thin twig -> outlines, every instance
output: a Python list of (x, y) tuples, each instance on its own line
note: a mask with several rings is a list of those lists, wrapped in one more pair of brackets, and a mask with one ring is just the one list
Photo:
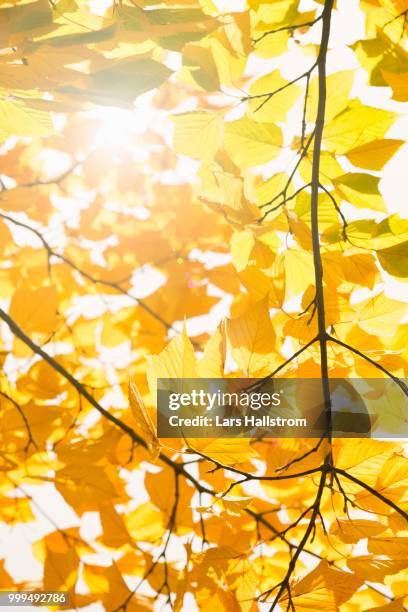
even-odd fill
[(328, 340), (337, 344), (359, 356), (368, 362), (381, 371), (394, 381), (402, 390), (407, 397), (408, 395), (408, 386), (400, 379), (379, 363), (370, 358), (370, 357), (353, 346), (348, 344), (333, 336), (329, 335), (327, 337)]
[(288, 26), (284, 26), (277, 28), (273, 30), (269, 30), (265, 32), (258, 38), (253, 40), (254, 43), (257, 44), (266, 37), (280, 32), (287, 31), (292, 31), (306, 27), (310, 27), (317, 23), (317, 22), (321, 20), (322, 16), (323, 15), (319, 15), (318, 17), (312, 20), (295, 25)]

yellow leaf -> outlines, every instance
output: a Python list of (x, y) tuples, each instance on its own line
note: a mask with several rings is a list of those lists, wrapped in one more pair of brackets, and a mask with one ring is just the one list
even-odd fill
[(131, 512), (124, 517), (127, 529), (131, 536), (135, 541), (154, 542), (158, 540), (162, 536), (166, 526), (163, 523), (162, 515), (149, 500), (146, 502), (138, 505), (136, 509)]
[(251, 502), (253, 498), (251, 497), (240, 497), (222, 496), (217, 503), (223, 507), (227, 512), (233, 515), (240, 515)]
[[(163, 351), (157, 355), (150, 356), (147, 372), (150, 392), (155, 395), (157, 386), (157, 379), (162, 378), (164, 379), (169, 378), (177, 379), (192, 378), (197, 378), (196, 359), (194, 349), (192, 344), (184, 328), (182, 333), (173, 338)], [(180, 381), (180, 387), (182, 387), (182, 381)], [(177, 390), (172, 388), (172, 392)]]
[(204, 351), (202, 359), (197, 364), (197, 371), (199, 376), (205, 378), (221, 378), (224, 374), (224, 367), (226, 356), (226, 349), (225, 326), (223, 322), (221, 324), (207, 342)]
[(313, 260), (312, 253), (296, 248), (291, 248), (284, 251), (282, 255), (284, 262), (286, 291), (285, 298), (288, 299), (305, 291), (309, 285), (314, 283), (314, 279)]
[(356, 314), (356, 320), (361, 328), (369, 334), (390, 336), (394, 334), (394, 331), (400, 322), (402, 317), (406, 314), (407, 304), (387, 297), (382, 292), (378, 295), (359, 303), (355, 306)]
[(406, 596), (401, 598), (397, 598), (392, 601), (381, 606), (374, 607), (370, 608), (367, 612), (400, 612), (406, 608), (405, 604), (406, 602)]
[(103, 533), (101, 540), (104, 545), (114, 549), (117, 549), (125, 545), (130, 542), (130, 536), (126, 528), (125, 524), (121, 515), (119, 515), (114, 506), (108, 503), (109, 504), (102, 504), (99, 511), (102, 525)]
[(395, 119), (395, 114), (389, 111), (363, 105), (358, 101), (353, 101), (346, 110), (337, 115), (334, 119), (325, 126), (324, 133), (324, 141), (329, 150), (341, 154), (347, 153), (350, 149), (383, 137)]
[(385, 576), (396, 573), (405, 568), (406, 566), (406, 560), (402, 559), (390, 559), (383, 556), (377, 556), (365, 555), (351, 558), (347, 560), (347, 564), (350, 569), (361, 577), (362, 579), (374, 582), (379, 582), (383, 580)]
[(46, 555), (44, 563), (44, 588), (50, 591), (69, 590), (73, 588), (76, 583), (78, 577), (79, 563), (79, 559), (75, 549), (70, 543), (68, 539), (64, 540), (62, 534), (55, 532), (45, 537), (46, 551)]
[(254, 564), (247, 558), (240, 558), (231, 560), (228, 573), (228, 581), (231, 588), (235, 589), (236, 597), (242, 612), (252, 612), (256, 609), (254, 605), (254, 601), (256, 596), (256, 592), (260, 581), (259, 577), (255, 571)]
[(132, 412), (141, 431), (142, 438), (144, 439), (151, 454), (152, 458), (156, 458), (160, 452), (160, 443), (158, 440), (155, 427), (141, 395), (135, 383), (131, 382), (129, 385), (129, 401)]
[[(3, 254), (4, 252), (11, 243), (12, 241), (12, 235), (9, 229), (5, 223), (1, 220), (0, 221), (0, 253)], [(3, 206), (3, 201), (2, 204)]]
[(222, 118), (219, 114), (205, 111), (195, 111), (174, 115), (172, 119), (175, 125), (174, 134), (174, 148), (177, 153), (199, 159), (206, 160), (211, 160), (214, 156), (220, 146), (222, 141), (223, 125)]
[(113, 562), (111, 566), (103, 568), (104, 570), (104, 574), (108, 581), (109, 587), (104, 596), (103, 601), (105, 609), (110, 610), (114, 610), (120, 607), (125, 600), (127, 602), (126, 606), (128, 612), (149, 612), (152, 608), (152, 602), (146, 597), (133, 593), (127, 586), (116, 564)]
[(260, 123), (247, 117), (242, 118), (225, 124), (225, 147), (235, 164), (243, 168), (251, 167), (266, 163), (279, 155), (282, 142), (282, 136), (280, 128), (272, 123)]
[[(268, 99), (267, 96), (259, 98), (250, 99), (248, 104), (251, 117), (257, 121), (270, 121), (272, 117), (274, 121), (283, 121), (287, 113), (299, 96), (301, 89), (296, 83)], [(275, 91), (286, 84), (287, 80), (283, 78), (278, 70), (261, 77), (252, 83), (249, 89), (250, 96), (257, 96)], [(270, 41), (276, 37), (271, 36)], [(257, 52), (259, 48), (257, 45)]]
[(347, 255), (340, 251), (331, 252), (322, 253), (322, 259), (330, 273), (325, 276), (325, 280), (329, 286), (334, 287), (338, 284), (339, 279), (343, 279), (347, 282), (373, 288), (377, 277), (379, 273), (374, 256), (369, 253), (361, 253), (353, 255)]
[(343, 541), (347, 543), (355, 543), (362, 539), (372, 536), (379, 535), (387, 529), (387, 526), (373, 520), (355, 519), (351, 520), (339, 520), (335, 522), (329, 532), (339, 537)]
[(175, 476), (176, 472), (170, 468), (166, 468), (157, 473), (147, 473), (145, 477), (145, 487), (151, 501), (163, 514), (163, 521), (166, 529), (173, 512), (177, 500), (177, 511), (176, 532), (182, 534), (182, 533), (191, 532), (192, 524), (192, 511), (190, 505), (192, 497), (195, 491), (193, 487), (188, 485), (185, 478), (178, 478), (178, 499), (176, 496)]
[(385, 463), (378, 477), (376, 485), (377, 490), (383, 489), (391, 487), (397, 483), (401, 483), (406, 486), (408, 478), (408, 460), (402, 455), (394, 454)]
[[(322, 561), (315, 569), (299, 581), (291, 585), (291, 598), (293, 607), (299, 612), (310, 612), (323, 609), (327, 612), (337, 612), (340, 605), (347, 601), (352, 595), (361, 585), (363, 581), (354, 574), (347, 572), (336, 570), (331, 568), (326, 561)], [(286, 592), (280, 601), (288, 601), (288, 595)]]
[[(347, 229), (347, 235), (353, 245), (358, 247), (372, 249), (385, 249), (405, 242), (408, 238), (408, 220), (403, 219), (398, 214), (394, 214), (379, 223), (369, 219), (365, 219), (354, 221), (348, 224)], [(342, 228), (338, 230), (339, 235), (342, 232)]]
[(404, 144), (404, 140), (388, 139), (377, 139), (352, 149), (345, 154), (348, 159), (356, 166), (366, 169), (373, 170), (381, 170), (399, 148)]
[(86, 101), (109, 106), (121, 106), (128, 108), (136, 97), (150, 90), (160, 86), (173, 72), (164, 65), (149, 58), (140, 58), (130, 57), (111, 61), (108, 66), (86, 75), (72, 85), (61, 88), (62, 93), (78, 96)]
[(81, 514), (87, 510), (99, 510), (99, 504), (111, 501), (118, 497), (118, 492), (103, 468), (93, 465), (91, 471), (88, 464), (82, 464), (74, 465), (71, 463), (56, 472), (55, 481), (56, 488), (68, 503), (75, 509), (78, 514)]
[(400, 72), (396, 73), (390, 72), (383, 70), (382, 74), (385, 80), (392, 89), (393, 91), (393, 99), (399, 101), (404, 102), (408, 100), (408, 72)]
[[(338, 71), (328, 76), (326, 80), (326, 87), (327, 91), (326, 98), (325, 122), (328, 123), (348, 105), (349, 101), (349, 96), (354, 80), (356, 74), (355, 70)], [(318, 78), (316, 77), (311, 80), (309, 87), (307, 106), (307, 121), (312, 123), (315, 119), (317, 110), (318, 98)]]
[[(256, 186), (255, 193), (260, 205), (266, 204), (266, 203), (271, 201), (273, 197), (277, 196), (285, 187), (288, 180), (288, 175), (282, 172), (278, 172), (273, 174), (270, 178), (265, 181), (260, 183)], [(288, 189), (288, 195), (292, 195), (293, 189), (291, 184)]]
[(374, 485), (379, 473), (389, 454), (395, 449), (395, 443), (376, 440), (362, 439), (357, 441), (353, 440), (349, 440), (335, 441), (333, 451), (334, 458), (336, 466), (351, 472), (352, 474), (361, 478), (368, 484)]
[(196, 451), (225, 465), (233, 465), (237, 463), (243, 463), (259, 456), (257, 451), (250, 444), (250, 440), (246, 439), (221, 438), (215, 439), (188, 439), (187, 442), (192, 451)]
[(8, 524), (12, 524), (24, 522), (29, 522), (35, 520), (34, 516), (31, 509), (29, 498), (8, 498), (3, 496), (0, 508), (0, 521)]
[(251, 253), (255, 243), (255, 238), (252, 231), (248, 229), (239, 232), (235, 232), (231, 239), (231, 249), (232, 261), (237, 271), (240, 272), (246, 268), (248, 264)]
[(216, 62), (216, 57), (212, 49), (203, 45), (193, 44), (186, 44), (183, 50), (183, 65), (190, 81), (196, 84), (201, 88), (208, 91), (220, 90), (220, 82)]
[(50, 113), (45, 112), (31, 108), (20, 102), (8, 100), (0, 100), (0, 142), (11, 136), (21, 136), (38, 137), (52, 133), (54, 130)]
[(51, 334), (57, 324), (57, 314), (58, 296), (55, 286), (49, 286), (32, 290), (22, 287), (16, 290), (13, 295), (10, 306), (10, 315), (13, 319), (27, 334), (36, 333), (47, 335)]
[(408, 537), (374, 537), (368, 539), (368, 551), (376, 555), (383, 555), (397, 559), (406, 560), (408, 557)]
[(66, 386), (64, 379), (57, 373), (55, 369), (46, 362), (42, 360), (35, 363), (30, 369), (27, 375), (19, 379), (18, 386), (22, 394), (27, 395), (27, 399), (34, 397), (37, 399), (49, 399), (54, 398), (63, 391)]
[(266, 273), (251, 264), (244, 269), (239, 275), (240, 280), (251, 296), (252, 300), (259, 301), (267, 295), (273, 293), (280, 305), (281, 305), (282, 295), (282, 283), (284, 283), (284, 276), (282, 273), (280, 278), (281, 282), (280, 286), (274, 292), (274, 286), (270, 277)]
[(268, 297), (251, 306), (242, 316), (227, 321), (227, 335), (234, 359), (249, 377), (271, 365), (272, 360), (270, 355), (274, 351), (275, 345), (275, 334), (271, 322), (268, 307)]
[(0, 564), (0, 585), (2, 589), (9, 589), (11, 590), (15, 588), (15, 583), (13, 578), (8, 573), (4, 567), (5, 561), (1, 559)]

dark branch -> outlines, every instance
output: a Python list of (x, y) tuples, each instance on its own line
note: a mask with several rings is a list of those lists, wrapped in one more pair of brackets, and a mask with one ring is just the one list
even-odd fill
[(408, 522), (408, 513), (398, 506), (390, 499), (386, 497), (371, 486), (342, 469), (334, 467), (336, 473), (351, 481), (370, 492), (374, 496), (393, 509), (399, 514)]
[(347, 233), (347, 226), (348, 224), (346, 219), (337, 201), (331, 192), (321, 183), (319, 183), (319, 187), (326, 193), (332, 202), (337, 212), (341, 219), (343, 226), (343, 240), (346, 241), (348, 240)]
[(328, 334), (327, 339), (330, 341), (335, 343), (352, 352), (368, 362), (375, 367), (385, 374), (395, 382), (402, 390), (407, 397), (408, 395), (408, 387), (403, 381), (393, 374), (383, 366), (379, 363), (375, 361), (365, 354), (356, 348)]
[(320, 250), (319, 220), (318, 213), (318, 200), (320, 181), (320, 159), (326, 107), (326, 62), (333, 4), (333, 0), (326, 0), (322, 14), (323, 19), (321, 42), (317, 61), (318, 73), (318, 99), (312, 166), (311, 193), (311, 224), (314, 270), (315, 276), (315, 288), (316, 292), (315, 299), (319, 337), (321, 370), (322, 386), (325, 407), (327, 431), (330, 436), (332, 415), (331, 398), (329, 383), (326, 326), (323, 281), (323, 268)]
[(98, 279), (80, 268), (77, 264), (67, 257), (54, 251), (48, 242), (44, 237), (40, 231), (26, 223), (18, 220), (10, 216), (0, 212), (0, 216), (15, 225), (26, 229), (36, 235), (43, 245), (47, 253), (50, 270), (50, 260), (53, 256), (67, 265), (77, 272), (84, 278), (85, 278), (94, 284), (98, 284), (112, 288), (136, 302), (140, 307), (159, 322), (167, 329), (171, 329), (175, 331), (171, 324), (147, 305), (144, 301), (139, 298), (137, 298), (120, 286), (119, 282), (109, 281), (102, 279)]
[(266, 37), (283, 31), (294, 31), (294, 30), (312, 26), (318, 22), (322, 18), (322, 14), (315, 19), (295, 25), (289, 26), (283, 26), (279, 28), (273, 30), (269, 30), (265, 32), (259, 37), (253, 41), (256, 45), (258, 43)]

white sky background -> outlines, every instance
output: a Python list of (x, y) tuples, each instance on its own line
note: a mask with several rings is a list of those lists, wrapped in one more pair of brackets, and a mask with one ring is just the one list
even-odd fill
[[(41, 578), (41, 566), (33, 557), (30, 544), (55, 528), (34, 506), (33, 509), (37, 522), (14, 526), (0, 525), (0, 557), (7, 558), (6, 569), (18, 580)], [(353, 68), (358, 65), (353, 52), (347, 45), (364, 36), (364, 16), (358, 8), (358, 0), (338, 0), (338, 10), (333, 17), (330, 45), (336, 47), (328, 54), (328, 73)], [(380, 188), (390, 214), (396, 212), (407, 218), (407, 202), (408, 144), (404, 144), (385, 168)], [(367, 73), (361, 68), (358, 73), (354, 91), (365, 104), (378, 106), (401, 114), (387, 134), (391, 138), (408, 139), (408, 105), (391, 100), (391, 89), (366, 87)], [(39, 488), (27, 484), (25, 488), (60, 528), (69, 527), (78, 524), (78, 518), (50, 483)], [(188, 333), (196, 333), (203, 328), (214, 328), (227, 312), (229, 300), (225, 299), (210, 315), (199, 317), (188, 323)], [(305, 58), (300, 50), (294, 45), (282, 61), (286, 67), (284, 75), (292, 79), (309, 66), (310, 58)], [(120, 139), (121, 129), (125, 134), (129, 124), (129, 113), (109, 109), (98, 113), (104, 113), (109, 124), (112, 138)], [(376, 287), (374, 293), (384, 291), (390, 297), (400, 300), (408, 300), (407, 286), (386, 275), (384, 284)], [(97, 513), (86, 513), (81, 522), (81, 530), (88, 540), (98, 535), (100, 527)], [(142, 476), (140, 472), (130, 475), (129, 493), (140, 502), (143, 495)], [(220, 11), (238, 11), (244, 9), (244, 3), (239, 0), (214, 0)], [(146, 273), (138, 279), (142, 285), (139, 297), (150, 292), (158, 282)], [(198, 164), (182, 158), (179, 165), (179, 177), (188, 178)], [(255, 58), (249, 68), (250, 72), (267, 72), (271, 70), (271, 62)], [(348, 216), (353, 213), (354, 218), (374, 216), (381, 219), (381, 215), (372, 211), (347, 209)], [(134, 113), (134, 123), (140, 123), (141, 117), (146, 120), (146, 108)], [(358, 289), (357, 300), (365, 299), (371, 292), (367, 289)], [(94, 0), (95, 7), (109, 6), (111, 1)], [(315, 27), (310, 35), (314, 41), (318, 42), (319, 29)], [(91, 612), (102, 610), (102, 606), (94, 605), (87, 608)], [(302, 5), (305, 11), (309, 8), (310, 2), (306, 0)], [(212, 258), (209, 265), (218, 265), (218, 258)], [(195, 611), (192, 604), (188, 612)], [(92, 311), (95, 305), (89, 304)], [(105, 561), (109, 555), (105, 552)], [(96, 562), (103, 562), (101, 557)], [(108, 143), (107, 135), (104, 140)]]

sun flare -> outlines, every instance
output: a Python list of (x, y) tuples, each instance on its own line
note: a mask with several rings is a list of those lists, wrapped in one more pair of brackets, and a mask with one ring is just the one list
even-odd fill
[(110, 147), (117, 149), (128, 147), (133, 142), (132, 137), (143, 134), (154, 125), (157, 124), (158, 115), (159, 111), (151, 104), (151, 96), (141, 96), (137, 101), (136, 105), (131, 110), (111, 107), (100, 107), (90, 111), (89, 115), (99, 123), (95, 136), (95, 142), (97, 145)]

